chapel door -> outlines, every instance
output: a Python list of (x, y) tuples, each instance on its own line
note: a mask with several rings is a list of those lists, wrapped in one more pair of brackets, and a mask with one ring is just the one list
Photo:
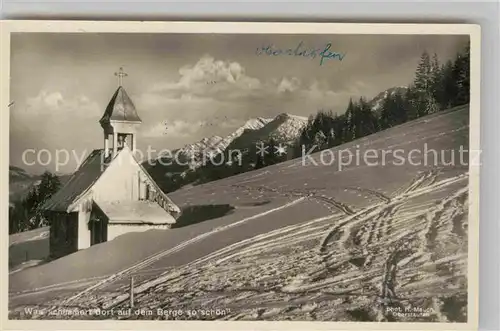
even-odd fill
[(106, 242), (107, 240), (107, 219), (103, 215), (99, 215), (93, 214), (92, 213), (90, 221), (91, 227), (91, 245), (100, 244), (98, 243)]

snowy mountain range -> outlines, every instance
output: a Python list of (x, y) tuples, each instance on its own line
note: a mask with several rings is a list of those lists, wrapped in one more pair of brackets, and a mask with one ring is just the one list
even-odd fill
[[(147, 170), (166, 191), (172, 191), (191, 182), (195, 182), (201, 177), (214, 170), (203, 166), (203, 161), (223, 153), (227, 151), (239, 150), (244, 157), (260, 142), (268, 142), (273, 139), (276, 144), (286, 144), (295, 141), (299, 136), (301, 131), (307, 124), (308, 118), (286, 113), (282, 113), (273, 118), (254, 118), (247, 121), (233, 132), (225, 137), (216, 135), (204, 138), (199, 141), (186, 145), (171, 154), (177, 158), (176, 163), (168, 156), (160, 156), (156, 161), (163, 161), (144, 164)], [(385, 100), (396, 93), (406, 93), (407, 87), (402, 86), (390, 88), (380, 93), (369, 101), (373, 112), (379, 115)], [(253, 168), (250, 163), (249, 169)], [(169, 160), (173, 162), (163, 162)]]
[(247, 131), (253, 131), (261, 129), (274, 119), (259, 118), (251, 119), (246, 122), (232, 133), (225, 137), (218, 136), (206, 137), (199, 141), (187, 145), (173, 152), (174, 155), (178, 153), (187, 160), (191, 160), (198, 165), (202, 157), (210, 154), (215, 155), (223, 152), (233, 141), (241, 136)]
[[(160, 185), (163, 188), (167, 191), (174, 190), (193, 181), (197, 181), (197, 178), (186, 178), (195, 171), (201, 171), (195, 176), (203, 176), (202, 173), (210, 170), (203, 168), (203, 161), (223, 153), (227, 150), (240, 150), (243, 155), (247, 154), (248, 150), (253, 147), (259, 142), (273, 140), (277, 143), (288, 143), (294, 141), (299, 135), (302, 128), (307, 124), (308, 118), (283, 113), (273, 118), (264, 118), (260, 117), (247, 120), (244, 124), (228, 135), (223, 137), (217, 135), (204, 138), (199, 141), (186, 145), (172, 152), (171, 156), (164, 155), (155, 160), (143, 163), (147, 170)], [(177, 160), (172, 160), (173, 156)]]
[(299, 135), (303, 127), (306, 126), (308, 119), (305, 117), (298, 116), (285, 113), (281, 113), (273, 119), (266, 119), (267, 124), (258, 128), (246, 129), (238, 136), (234, 138), (228, 146), (233, 149), (243, 149), (260, 141), (268, 141), (272, 139), (277, 142), (282, 143), (288, 143), (296, 139)]
[[(250, 119), (232, 133), (225, 137), (217, 136), (208, 137), (194, 143), (188, 144), (175, 152), (179, 151), (186, 159), (193, 159), (196, 164), (202, 156), (210, 154), (215, 155), (221, 153), (230, 146), (233, 148), (244, 148), (259, 141), (266, 141), (273, 139), (278, 142), (284, 143), (292, 141), (298, 137), (302, 128), (307, 124), (307, 117), (298, 116), (286, 113), (282, 113), (273, 118), (263, 118), (261, 117)], [(399, 86), (390, 88), (376, 95), (369, 103), (374, 112), (379, 113), (385, 100), (389, 97), (397, 93), (405, 93), (408, 88), (404, 86)]]
[(273, 118), (263, 118), (261, 117), (250, 119), (232, 133), (224, 137), (218, 136), (206, 137), (199, 141), (192, 143), (172, 152), (172, 155), (178, 155), (179, 159), (183, 162), (190, 160), (194, 168), (198, 168), (204, 155), (216, 155), (224, 152), (230, 146), (234, 149), (239, 148), (243, 149), (259, 141), (266, 141), (272, 139), (278, 142), (284, 143), (292, 141), (299, 135), (301, 130), (307, 123), (307, 118), (299, 116), (283, 113)]

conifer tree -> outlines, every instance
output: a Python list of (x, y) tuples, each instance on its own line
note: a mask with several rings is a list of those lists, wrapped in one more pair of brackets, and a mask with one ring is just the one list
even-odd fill
[(40, 183), (32, 187), (25, 198), (14, 205), (14, 207), (10, 210), (11, 214), (9, 216), (9, 224), (12, 228), (12, 231), (26, 231), (48, 225), (47, 221), (43, 216), (39, 209), (41, 205), (57, 192), (61, 184), (58, 176), (47, 171), (41, 175)]
[(286, 155), (277, 153), (277, 148), (279, 145), (276, 141), (275, 139), (271, 138), (267, 143), (268, 148), (268, 152), (264, 156), (264, 165), (267, 166), (281, 162), (285, 160), (285, 156)]
[(394, 97), (390, 93), (384, 100), (382, 106), (381, 116), (380, 120), (382, 129), (386, 129), (391, 127), (394, 126), (397, 121), (396, 118), (397, 115), (397, 111)]
[(345, 137), (346, 127), (344, 126), (345, 120), (345, 114), (338, 116), (336, 115), (332, 122), (332, 124), (334, 132), (334, 137), (333, 146), (339, 145), (346, 141)]
[(416, 71), (414, 83), (415, 89), (415, 104), (417, 112), (417, 116), (423, 116), (438, 111), (439, 107), (435, 98), (435, 80), (437, 80), (439, 75), (437, 55), (435, 57), (432, 61), (427, 51), (423, 51), (419, 64)]
[(259, 169), (265, 167), (264, 157), (260, 154), (257, 154), (257, 157), (255, 165), (255, 169)]
[(454, 105), (460, 105), (468, 103), (470, 99), (470, 45), (467, 45), (463, 52), (458, 54), (455, 60), (453, 71), (454, 80), (455, 80), (457, 88), (457, 95), (455, 100)]
[(441, 108), (441, 101), (443, 92), (442, 85), (442, 70), (436, 53), (434, 53), (432, 58), (431, 65), (431, 75), (430, 80), (431, 78), (430, 94), (433, 99), (438, 103), (439, 108)]
[(303, 129), (299, 141), (307, 143), (309, 147), (315, 144), (320, 148), (333, 147), (393, 126), (398, 125), (428, 114), (457, 105), (469, 102), (470, 76), (470, 48), (468, 45), (463, 52), (458, 54), (454, 61), (448, 61), (444, 64), (440, 64), (437, 54), (433, 54), (431, 58), (427, 52), (423, 52), (415, 72), (415, 78), (403, 94), (399, 92), (389, 94), (383, 101), (379, 117), (374, 114), (369, 103), (362, 96), (356, 103), (350, 98), (345, 113), (336, 116), (331, 112), (318, 111), (315, 117), (310, 117), (308, 123)]
[(412, 120), (417, 118), (418, 116), (418, 112), (417, 95), (415, 87), (412, 85), (410, 85), (404, 94), (404, 98), (407, 108), (406, 114), (407, 120)]
[(371, 108), (367, 101), (362, 97), (359, 100), (357, 109), (358, 115), (357, 117), (359, 130), (358, 131), (358, 137), (362, 137), (376, 132), (377, 124), (377, 120), (371, 109)]
[(319, 130), (318, 132), (317, 130), (314, 140), (314, 145), (317, 146), (318, 149), (325, 149), (323, 148), (327, 147), (327, 138), (323, 131)]
[(356, 107), (352, 99), (349, 102), (345, 115), (344, 119), (345, 121), (345, 141), (347, 142), (352, 140), (355, 139), (355, 131), (356, 129), (354, 121), (355, 121), (355, 109)]
[(431, 83), (431, 62), (429, 54), (425, 50), (422, 54), (416, 71), (414, 85), (418, 92), (428, 93)]
[(442, 96), (440, 102), (441, 109), (447, 109), (453, 106), (455, 103), (456, 96), (458, 92), (456, 83), (454, 75), (454, 63), (449, 59), (443, 66), (441, 70), (441, 80)]

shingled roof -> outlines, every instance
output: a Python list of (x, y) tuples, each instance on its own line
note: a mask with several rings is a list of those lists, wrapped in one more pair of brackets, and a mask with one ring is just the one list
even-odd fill
[(122, 86), (120, 86), (116, 91), (109, 102), (104, 114), (100, 120), (100, 122), (119, 121), (142, 122), (138, 115), (135, 107), (132, 101)]
[[(47, 210), (69, 212), (74, 208), (75, 204), (80, 203), (80, 198), (84, 196), (92, 187), (101, 176), (111, 165), (116, 158), (111, 160), (111, 156), (104, 160), (104, 149), (97, 149), (92, 152), (77, 170), (59, 190), (40, 207), (41, 210)], [(148, 180), (148, 183), (154, 186), (158, 195), (158, 203), (175, 218), (180, 215), (180, 210), (162, 190), (140, 163), (135, 158), (132, 154), (130, 154)], [(132, 153), (126, 144), (125, 147), (118, 153), (123, 153), (126, 149), (127, 153)]]
[(101, 167), (103, 159), (103, 149), (97, 149), (92, 152), (77, 170), (68, 180), (51, 198), (44, 202), (40, 209), (45, 210), (62, 211), (66, 212), (68, 208), (77, 198), (97, 181), (103, 172), (104, 167)]

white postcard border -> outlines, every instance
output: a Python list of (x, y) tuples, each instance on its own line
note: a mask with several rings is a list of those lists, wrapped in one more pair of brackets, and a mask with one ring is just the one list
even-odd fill
[[(0, 21), (0, 63), (1, 77), (0, 92), (1, 160), (0, 183), (2, 192), (8, 192), (8, 182), (7, 169), (9, 157), (9, 94), (10, 72), (10, 33), (36, 32), (55, 33), (199, 33), (266, 34), (398, 34), (469, 35), (471, 44), (470, 135), (470, 150), (480, 151), (480, 26), (472, 24), (400, 24), (322, 23), (220, 22), (149, 22), (115, 21)], [(1, 293), (2, 325), (5, 330), (21, 329), (26, 330), (76, 330), (91, 329), (114, 330), (151, 330), (160, 329), (189, 330), (357, 330), (474, 330), (478, 328), (479, 262), (479, 165), (471, 165), (469, 171), (469, 227), (468, 274), (468, 323), (395, 323), (359, 322), (280, 322), (158, 321), (31, 321), (8, 320), (8, 237), (8, 222), (2, 222), (1, 229), (3, 238), (1, 246)], [(4, 220), (8, 219), (8, 195), (3, 193), (1, 203), (1, 215)]]

